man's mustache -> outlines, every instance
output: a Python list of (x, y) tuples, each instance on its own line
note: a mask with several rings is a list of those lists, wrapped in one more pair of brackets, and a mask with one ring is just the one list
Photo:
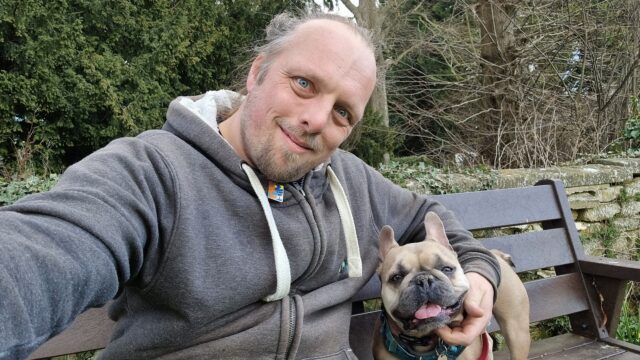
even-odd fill
[(324, 146), (321, 141), (319, 134), (310, 134), (304, 130), (296, 126), (290, 125), (285, 119), (279, 118), (275, 120), (279, 126), (295, 137), (296, 140), (303, 143), (305, 147), (317, 152), (324, 150)]

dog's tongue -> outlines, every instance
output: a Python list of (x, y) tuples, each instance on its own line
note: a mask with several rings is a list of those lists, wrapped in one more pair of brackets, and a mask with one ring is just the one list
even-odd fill
[(423, 305), (418, 309), (414, 315), (415, 317), (416, 318), (421, 320), (436, 316), (437, 315), (441, 312), (441, 308), (439, 305), (435, 304), (428, 303), (428, 304)]

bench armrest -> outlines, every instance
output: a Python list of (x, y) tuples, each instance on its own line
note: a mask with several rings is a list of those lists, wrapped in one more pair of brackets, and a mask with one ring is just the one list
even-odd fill
[(623, 280), (628, 280), (640, 282), (640, 262), (630, 260), (616, 259), (594, 256), (587, 256), (578, 262), (583, 273), (593, 275)]

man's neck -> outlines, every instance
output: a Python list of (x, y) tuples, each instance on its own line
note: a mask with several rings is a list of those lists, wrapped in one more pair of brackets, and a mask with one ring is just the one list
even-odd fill
[(240, 124), (241, 124), (241, 114), (243, 110), (242, 104), (239, 109), (226, 119), (219, 123), (219, 131), (222, 136), (231, 146), (241, 159), (245, 161), (251, 165), (253, 165), (246, 155), (243, 148), (242, 144)]

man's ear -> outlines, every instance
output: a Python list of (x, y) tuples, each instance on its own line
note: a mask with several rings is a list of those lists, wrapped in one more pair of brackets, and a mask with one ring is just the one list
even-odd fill
[(439, 243), (448, 248), (451, 248), (444, 226), (439, 216), (434, 212), (428, 212), (425, 216), (424, 222), (426, 233), (426, 240), (430, 240), (435, 241)]
[(257, 84), (261, 66), (264, 60), (264, 54), (259, 54), (252, 63), (246, 82), (246, 87), (248, 92), (251, 92), (252, 88)]
[(394, 233), (393, 229), (389, 226), (385, 225), (381, 230), (379, 237), (379, 259), (381, 264), (383, 262), (388, 252), (393, 248), (399, 246), (394, 237)]

